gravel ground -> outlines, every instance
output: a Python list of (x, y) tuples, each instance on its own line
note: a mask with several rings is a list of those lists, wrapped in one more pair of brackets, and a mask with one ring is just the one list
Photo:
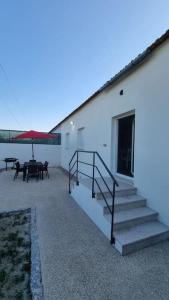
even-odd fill
[(109, 242), (99, 230), (78, 206), (68, 194), (68, 185), (67, 178), (61, 170), (52, 168), (50, 171), (50, 180), (46, 179), (38, 182), (32, 180), (28, 183), (22, 181), (21, 177), (14, 182), (12, 181), (13, 171), (0, 173), (0, 209), (19, 208), (37, 206), (37, 222), (39, 234), (44, 292), (46, 300), (79, 300), (83, 299), (98, 300), (131, 299), (135, 300), (139, 299), (150, 300), (169, 299), (169, 241), (164, 242), (152, 247), (147, 248), (136, 253), (123, 257), (114, 249), (110, 246)]
[(20, 212), (14, 212), (13, 214), (9, 213), (4, 214), (0, 214), (0, 299), (16, 299), (20, 300), (22, 299), (27, 300), (31, 300), (30, 285), (30, 211), (24, 211)]

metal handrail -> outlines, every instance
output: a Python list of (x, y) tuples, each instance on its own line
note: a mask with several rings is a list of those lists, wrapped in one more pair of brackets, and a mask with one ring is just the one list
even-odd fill
[(106, 170), (115, 183), (115, 184), (118, 188), (119, 185), (115, 178), (111, 172), (108, 168), (107, 166), (103, 160), (98, 152), (96, 152), (97, 155), (104, 166)]
[(99, 153), (96, 151), (79, 150), (76, 150), (73, 155), (69, 163), (69, 165), (70, 165), (77, 152), (82, 153), (86, 153), (93, 154), (95, 153), (98, 157), (104, 166), (109, 175), (113, 180), (114, 181), (115, 181), (116, 186), (120, 186), (119, 185), (117, 181), (109, 169), (106, 164), (103, 160)]
[(72, 161), (75, 156), (77, 151), (75, 151), (69, 163), (69, 165), (70, 165)]
[(106, 203), (108, 209), (110, 213), (111, 215), (112, 213), (112, 211), (108, 203), (104, 194), (99, 185), (97, 180), (95, 178), (95, 181), (98, 187), (103, 198)]
[(70, 175), (70, 179), (72, 179), (75, 175), (77, 171), (76, 169), (73, 173), (73, 174)]
[(70, 172), (71, 172), (77, 162), (76, 160), (73, 165), (72, 167), (71, 165)]
[[(118, 183), (113, 175), (97, 151), (76, 150), (73, 155), (69, 163), (69, 193), (71, 193), (71, 180), (74, 176), (76, 173), (76, 184), (79, 185), (78, 174), (81, 174), (91, 179), (92, 179), (92, 196), (94, 199), (95, 195), (95, 191), (94, 186), (96, 182), (96, 184), (102, 196), (111, 215), (111, 243), (115, 243), (114, 232), (114, 211), (115, 191), (115, 187), (120, 185), (118, 185)], [(104, 167), (111, 178), (113, 182), (113, 192), (111, 191), (102, 174), (98, 167), (96, 166), (95, 161), (96, 156), (98, 157)], [(95, 169), (96, 169), (100, 176), (107, 189), (111, 196), (112, 200), (112, 206), (109, 205), (103, 192), (98, 182), (95, 177)], [(89, 163), (79, 160), (79, 153), (85, 153), (92, 154), (93, 156), (93, 164)], [(91, 177), (87, 174), (79, 170), (79, 163), (86, 165), (91, 166), (93, 170), (93, 173)], [(75, 170), (72, 175), (71, 172), (75, 165), (76, 165), (76, 170)], [(71, 165), (72, 162), (75, 157), (76, 155), (76, 159), (74, 162), (72, 166)]]
[[(108, 191), (113, 198), (113, 195), (110, 189), (101, 173), (98, 167), (97, 167), (95, 164), (94, 169), (95, 167), (98, 172), (104, 183), (108, 190)], [(78, 162), (83, 164), (86, 165), (94, 167), (93, 166), (92, 164), (81, 161), (78, 161)], [(75, 165), (76, 165), (77, 161), (75, 161), (73, 165), (70, 169), (70, 172), (72, 170)], [(94, 177), (88, 176), (90, 179), (91, 179)], [(87, 176), (87, 175), (83, 173), (82, 175), (83, 175)], [(80, 170), (79, 173), (81, 173)], [(76, 169), (75, 172), (77, 171)], [(96, 183), (96, 178), (95, 181)]]
[[(112, 212), (110, 207), (103, 192), (100, 187), (98, 181), (95, 179), (94, 179), (99, 189), (101, 194), (102, 194), (102, 196), (106, 203), (108, 209), (111, 215)], [(91, 179), (92, 179), (92, 177), (80, 171), (79, 172), (79, 173)]]
[(99, 169), (96, 165), (95, 167), (97, 170), (99, 174), (102, 179), (108, 190), (108, 191), (113, 198), (113, 195), (109, 187), (106, 182)]

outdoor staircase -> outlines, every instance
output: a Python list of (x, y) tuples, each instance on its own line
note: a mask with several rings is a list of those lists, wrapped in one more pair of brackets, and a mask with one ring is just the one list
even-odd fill
[[(137, 188), (127, 182), (118, 180), (119, 185), (116, 189), (114, 212), (114, 226), (115, 248), (123, 255), (133, 252), (145, 247), (152, 245), (169, 238), (169, 227), (161, 223), (158, 219), (158, 213), (148, 207), (147, 202), (145, 198), (137, 194)], [(110, 240), (111, 224), (111, 215), (100, 191), (95, 186), (95, 198), (91, 198), (91, 193), (92, 183), (90, 179), (79, 179), (79, 185), (74, 184), (72, 187), (72, 195), (75, 200), (85, 211), (89, 216)], [(109, 198), (109, 193), (103, 190), (105, 186), (101, 186), (110, 208), (112, 205), (112, 198)], [(104, 178), (111, 189), (110, 182), (112, 181), (108, 178)]]

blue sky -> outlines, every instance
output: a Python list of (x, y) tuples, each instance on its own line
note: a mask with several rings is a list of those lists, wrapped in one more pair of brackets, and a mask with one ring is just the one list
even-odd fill
[(169, 28), (169, 0), (145, 0), (139, 1), (133, 0), (19, 0), (0, 0), (0, 105), (1, 111), (0, 128), (9, 129), (34, 130), (48, 131), (69, 113), (86, 99), (125, 65), (142, 51)]

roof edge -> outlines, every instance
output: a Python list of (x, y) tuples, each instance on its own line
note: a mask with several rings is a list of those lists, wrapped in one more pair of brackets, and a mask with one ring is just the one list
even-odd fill
[(61, 121), (54, 127), (48, 132), (50, 133), (55, 130), (63, 123), (73, 115), (85, 106), (90, 102), (91, 102), (93, 98), (94, 98), (102, 92), (108, 87), (109, 87), (116, 82), (121, 79), (126, 75), (132, 71), (134, 71), (136, 67), (138, 67), (141, 63), (145, 61), (146, 57), (147, 59), (151, 53), (162, 44), (167, 40), (169, 39), (169, 28), (161, 37), (157, 39), (144, 51), (140, 54), (133, 60), (116, 74), (99, 89), (94, 93), (86, 100), (74, 110), (69, 114)]

